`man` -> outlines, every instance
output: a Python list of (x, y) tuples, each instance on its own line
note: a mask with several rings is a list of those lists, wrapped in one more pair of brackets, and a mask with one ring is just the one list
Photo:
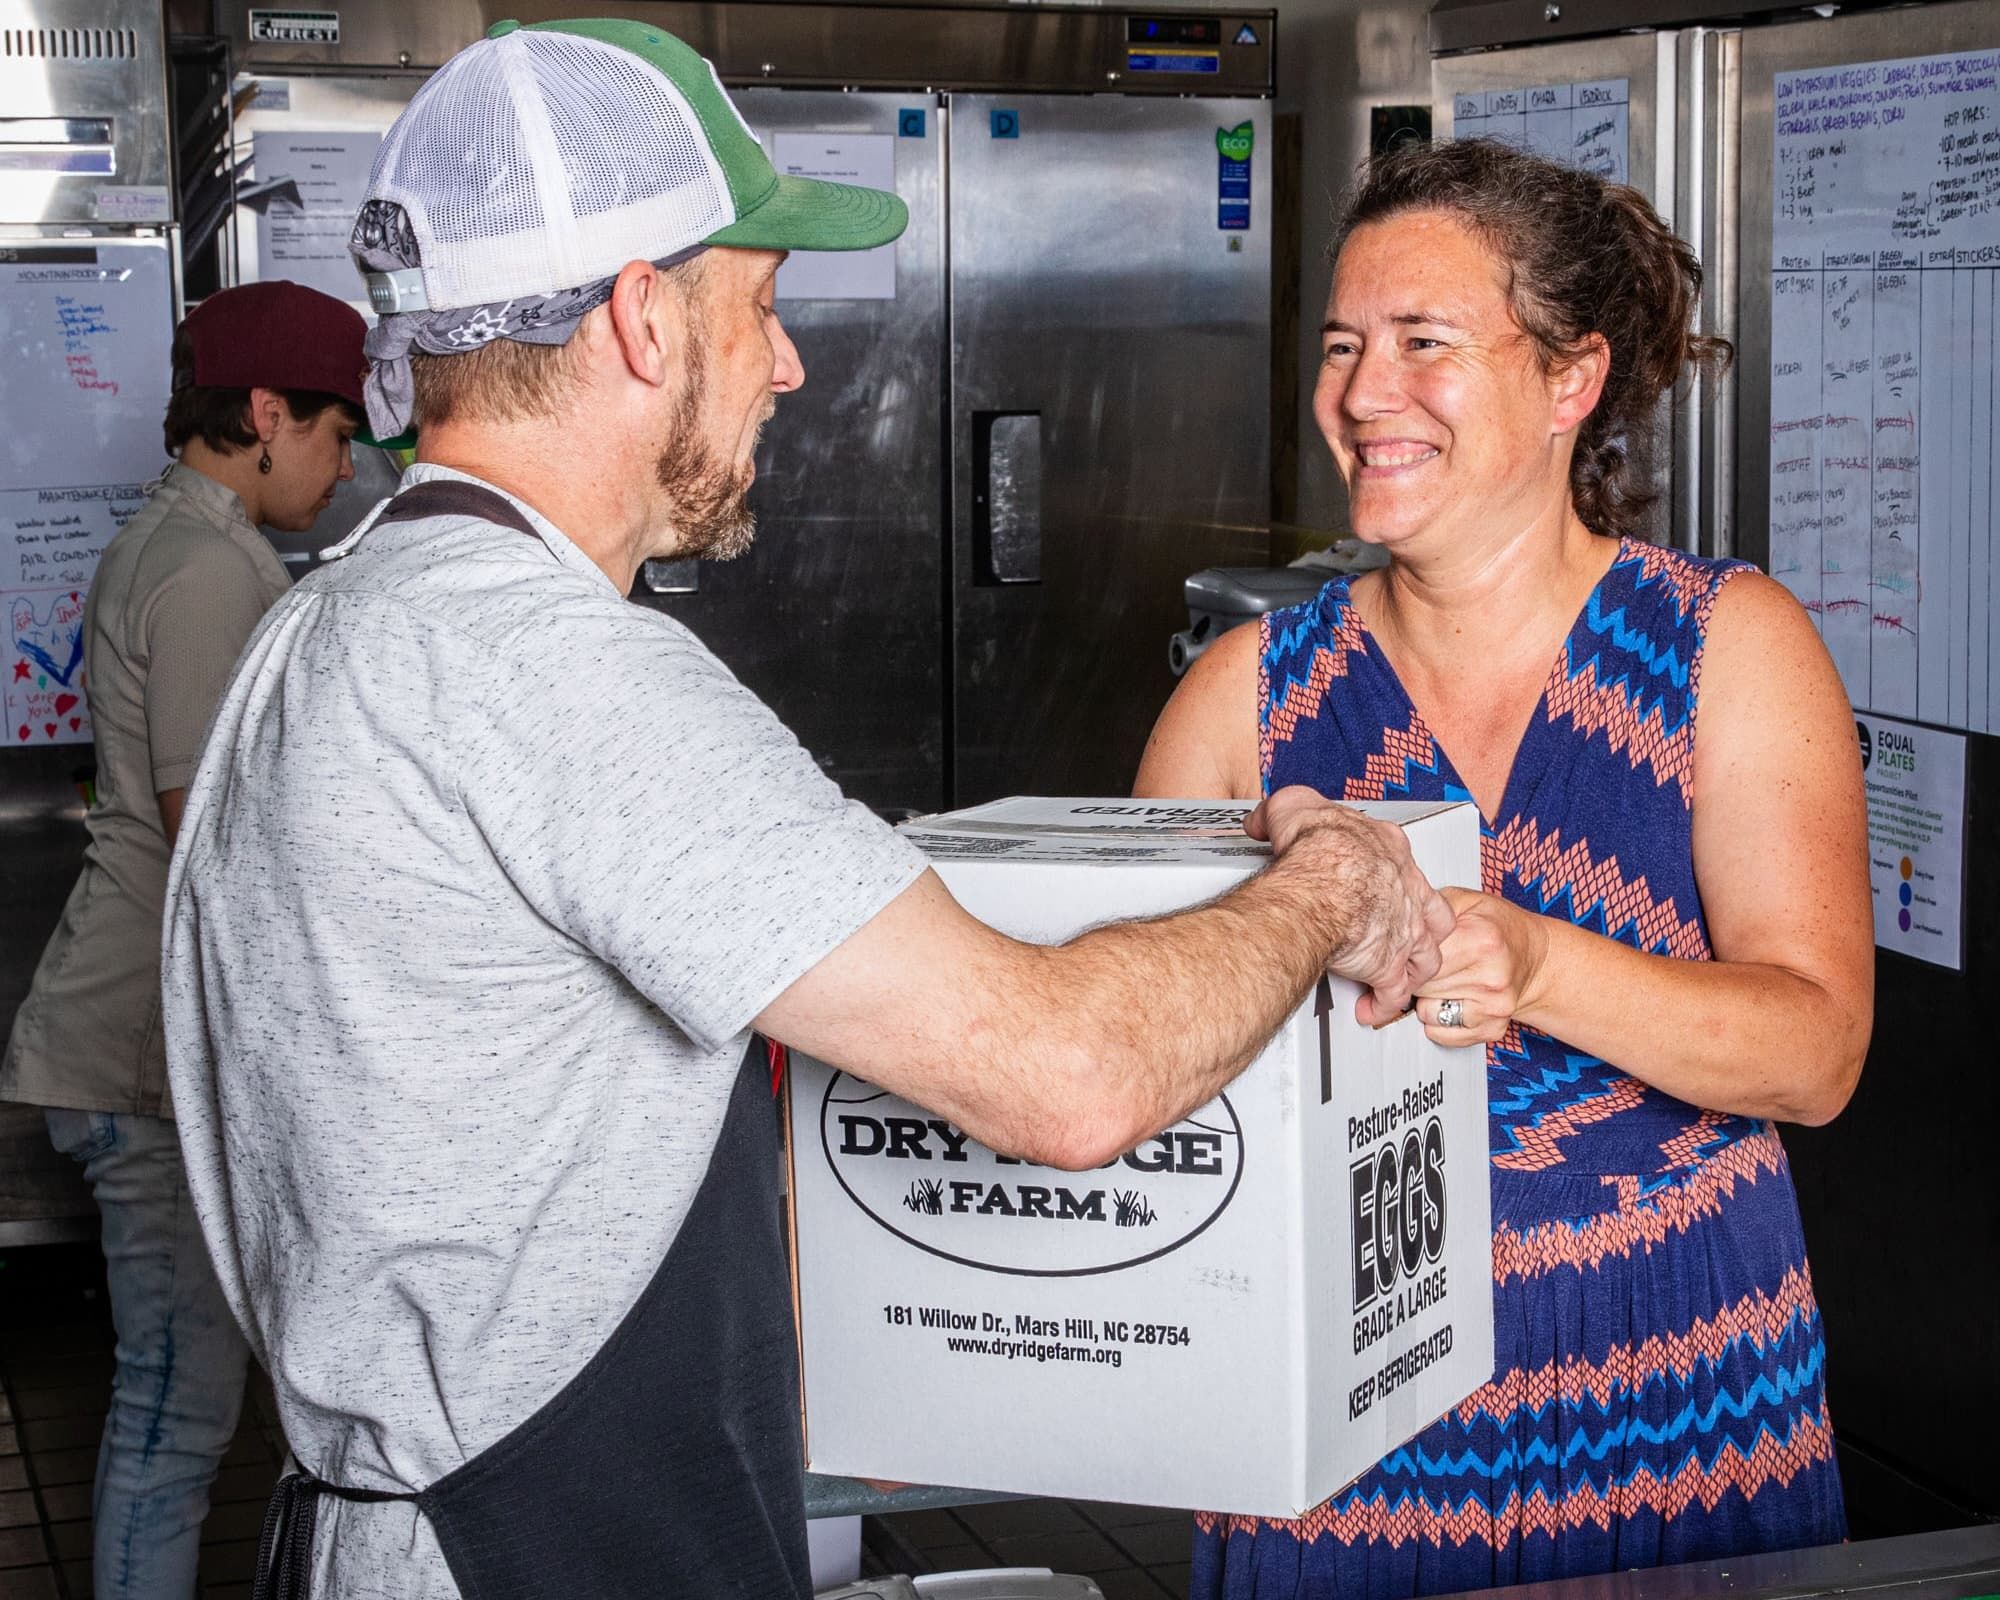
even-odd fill
[(205, 727), (226, 685), (239, 650), (290, 580), (259, 525), (305, 532), (352, 470), (349, 442), (362, 422), (365, 320), (348, 305), (297, 283), (279, 281), (227, 289), (204, 300), (175, 331), (163, 442), (173, 461), (143, 507), (104, 548), (85, 606), (83, 645), (97, 766), (85, 864), (16, 1019), (0, 1069), (0, 1097), (42, 1106), (54, 1146), (78, 1163), (96, 1201), (116, 1345), (114, 1377), (92, 1492), (94, 1587), (99, 1600), (178, 1600), (195, 1594), (200, 1533), (214, 1476), (237, 1428), (249, 1354), (216, 1282), (190, 1203), (170, 1103), (160, 1019), (161, 928), (171, 850)]
[(752, 531), (744, 500), (759, 425), (805, 374), (773, 308), (773, 276), (787, 248), (866, 248), (896, 238), (906, 218), (893, 196), (776, 176), (704, 61), (669, 36), (632, 21), (501, 25), (433, 77), (386, 136), (354, 238), (379, 308), (368, 397), (378, 433), (417, 414), (421, 456), (392, 507), (295, 592), (247, 649), (191, 793), (168, 930), (169, 1048), (194, 1189), (226, 1291), (273, 1374), (289, 1441), (311, 1480), (289, 1480), (274, 1503), (276, 1564), (338, 1596), (561, 1595), (800, 1596), (807, 1584), (793, 1342), (775, 1206), (775, 1120), (750, 1026), (917, 1099), (992, 1145), (1052, 1165), (1094, 1165), (1211, 1098), (1250, 1059), (1328, 963), (1374, 987), (1363, 1020), (1386, 1019), (1429, 970), (1449, 919), (1394, 833), (1295, 792), (1262, 808), (1279, 863), (1213, 907), (1040, 950), (1002, 938), (963, 914), (913, 850), (829, 783), (786, 731), (677, 623), (623, 601), (642, 559), (740, 552)]

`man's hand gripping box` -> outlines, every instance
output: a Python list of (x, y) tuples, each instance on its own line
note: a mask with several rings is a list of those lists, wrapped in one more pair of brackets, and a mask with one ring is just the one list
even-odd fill
[[(814, 1471), (1044, 1495), (1293, 1517), (1317, 1505), (1490, 1379), (1493, 1343), (1484, 1051), (1433, 1046), (1413, 1017), (1374, 1032), (1354, 1021), (1355, 986), (1326, 980), (1223, 1096), (1101, 1169), (1075, 1174), (1000, 1157), (923, 1109), (795, 1053), (787, 1106), (809, 1464)], [(1241, 806), (1022, 798), (925, 820), (907, 830), (967, 911), (1015, 938), (1052, 944), (1105, 921), (1162, 914), (1213, 898), (1265, 865), (1269, 851), (1241, 833)], [(1469, 805), (1373, 804), (1356, 808), (1405, 827), (1417, 861), (1434, 884), (1479, 884), (1477, 816)]]

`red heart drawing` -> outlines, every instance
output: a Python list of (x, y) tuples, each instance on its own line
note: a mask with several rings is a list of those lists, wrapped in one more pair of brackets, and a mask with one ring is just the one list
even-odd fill
[(73, 732), (79, 730), (81, 720), (80, 716), (73, 716), (69, 718), (69, 724), (70, 728)]
[(53, 738), (57, 731), (57, 724), (52, 722), (45, 724), (45, 731), (49, 737)]
[(78, 702), (78, 697), (72, 694), (64, 693), (57, 696), (53, 707), (58, 717), (66, 715)]
[(30, 736), (30, 729), (28, 725), (24, 724), (19, 727), (18, 736), (21, 741), (26, 741)]

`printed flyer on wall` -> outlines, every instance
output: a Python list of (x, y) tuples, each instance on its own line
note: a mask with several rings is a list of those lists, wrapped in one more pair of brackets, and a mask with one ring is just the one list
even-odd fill
[(1877, 946), (1955, 970), (1962, 968), (1962, 898), (1965, 821), (1965, 740), (1962, 735), (1871, 715), (1856, 714), (1856, 725), (1867, 793), (1871, 881)]

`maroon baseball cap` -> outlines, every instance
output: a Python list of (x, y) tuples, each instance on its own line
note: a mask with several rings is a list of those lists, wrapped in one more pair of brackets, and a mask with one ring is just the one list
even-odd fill
[(224, 289), (204, 299), (182, 322), (193, 356), (192, 382), (201, 386), (306, 390), (335, 394), (366, 414), (363, 385), (368, 363), (362, 349), (367, 323), (353, 307), (316, 290), (284, 279)]

